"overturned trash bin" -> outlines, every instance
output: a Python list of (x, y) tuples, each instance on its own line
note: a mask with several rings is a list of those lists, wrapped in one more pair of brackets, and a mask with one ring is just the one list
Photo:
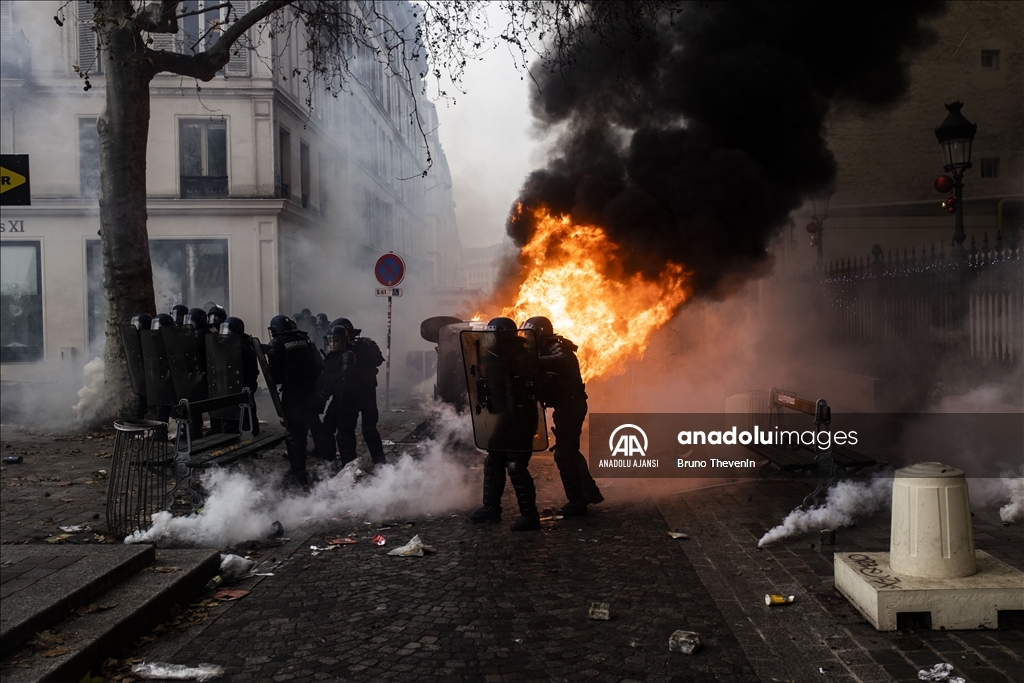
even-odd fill
[(155, 421), (140, 420), (115, 422), (116, 434), (107, 494), (106, 521), (109, 532), (117, 538), (122, 538), (135, 532), (148, 530), (152, 523), (152, 515), (165, 509), (172, 479), (173, 453), (167, 440), (167, 424)]

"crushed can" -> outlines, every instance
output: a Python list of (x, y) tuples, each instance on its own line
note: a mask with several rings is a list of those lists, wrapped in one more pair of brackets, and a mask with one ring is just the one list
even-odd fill
[(767, 606), (787, 604), (792, 604), (795, 600), (795, 595), (786, 596), (777, 594), (766, 594), (764, 599)]
[(22, 456), (7, 456), (3, 459), (5, 464), (20, 464), (24, 461)]
[(385, 537), (379, 534), (373, 536), (371, 540), (374, 545), (381, 546), (385, 545), (386, 541)]

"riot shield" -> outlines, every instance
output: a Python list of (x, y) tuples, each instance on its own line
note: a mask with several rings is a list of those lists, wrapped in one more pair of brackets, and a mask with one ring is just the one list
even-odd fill
[(277, 414), (282, 420), (284, 417), (280, 396), (278, 392), (277, 385), (270, 371), (269, 364), (263, 351), (262, 344), (258, 338), (252, 336), (251, 340), (259, 365)]
[(463, 330), (460, 334), (463, 362), (468, 387), (471, 417), (473, 421), (475, 442), (478, 448), (497, 451), (541, 451), (547, 449), (548, 443), (544, 410), (537, 399), (534, 381), (538, 367), (536, 341), (532, 330), (494, 331)]
[[(210, 333), (206, 335), (206, 370), (210, 399), (240, 393), (244, 385), (244, 376), (242, 352), (242, 338), (236, 334), (223, 335)], [(211, 417), (233, 420), (238, 420), (238, 407), (231, 407), (210, 412)]]
[(159, 330), (143, 330), (138, 333), (142, 352), (147, 401), (150, 406), (172, 406), (176, 404), (178, 399), (175, 390), (161, 335)]
[(126, 355), (127, 368), (133, 392), (138, 395), (146, 396), (145, 372), (142, 349), (139, 336), (139, 332), (135, 326), (130, 324), (123, 324), (118, 326), (120, 336)]
[(191, 402), (207, 399), (208, 395), (205, 372), (204, 351), (201, 347), (192, 326), (183, 327), (163, 327), (159, 330), (164, 346), (175, 392), (179, 399), (184, 398)]

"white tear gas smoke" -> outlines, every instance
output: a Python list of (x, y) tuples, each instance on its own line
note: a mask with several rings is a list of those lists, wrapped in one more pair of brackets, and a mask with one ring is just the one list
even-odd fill
[(267, 537), (275, 521), (279, 521), (287, 533), (293, 534), (299, 529), (341, 519), (352, 524), (429, 514), (439, 514), (467, 507), (479, 496), (480, 484), (469, 468), (452, 457), (453, 444), (465, 440), (463, 436), (470, 428), (467, 414), (457, 415), (449, 406), (440, 406), (433, 413), (434, 437), (423, 442), (422, 453), (414, 456), (404, 452), (397, 460), (377, 467), (372, 477), (357, 478), (355, 463), (350, 464), (339, 474), (315, 485), (308, 494), (285, 492), (278, 487), (280, 475), (259, 476), (222, 470), (212, 472), (203, 483), (210, 492), (201, 513), (186, 517), (173, 517), (168, 511), (153, 515), (153, 525), (147, 532), (137, 532), (125, 539), (125, 543), (152, 542), (174, 542), (211, 547), (223, 547), (239, 542)]
[(1024, 518), (1024, 467), (1023, 465), (1019, 473), (1009, 477), (1000, 480), (1009, 495), (1011, 501), (1000, 508), (999, 512), (1001, 520), (1005, 523), (1010, 523), (1020, 521)]
[(78, 423), (91, 421), (96, 415), (102, 404), (102, 398), (104, 382), (104, 363), (102, 358), (97, 357), (88, 362), (84, 367), (84, 385), (77, 393), (79, 400), (73, 407)]
[(871, 514), (883, 507), (891, 504), (892, 482), (891, 478), (881, 478), (865, 482), (843, 481), (828, 490), (825, 504), (805, 510), (799, 508), (793, 511), (778, 525), (765, 534), (758, 542), (759, 548), (782, 539), (811, 531), (848, 526), (858, 517)]

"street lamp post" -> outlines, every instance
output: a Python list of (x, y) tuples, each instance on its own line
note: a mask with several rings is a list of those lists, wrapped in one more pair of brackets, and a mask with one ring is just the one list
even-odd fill
[(962, 191), (963, 187), (962, 178), (964, 172), (972, 166), (970, 162), (972, 144), (978, 124), (971, 123), (960, 113), (963, 103), (958, 101), (944, 105), (949, 113), (941, 125), (935, 129), (935, 135), (939, 142), (943, 158), (945, 171), (952, 173), (954, 181), (955, 223), (955, 231), (953, 239), (953, 259), (961, 262), (966, 260), (966, 252), (962, 245), (966, 238), (963, 219)]

